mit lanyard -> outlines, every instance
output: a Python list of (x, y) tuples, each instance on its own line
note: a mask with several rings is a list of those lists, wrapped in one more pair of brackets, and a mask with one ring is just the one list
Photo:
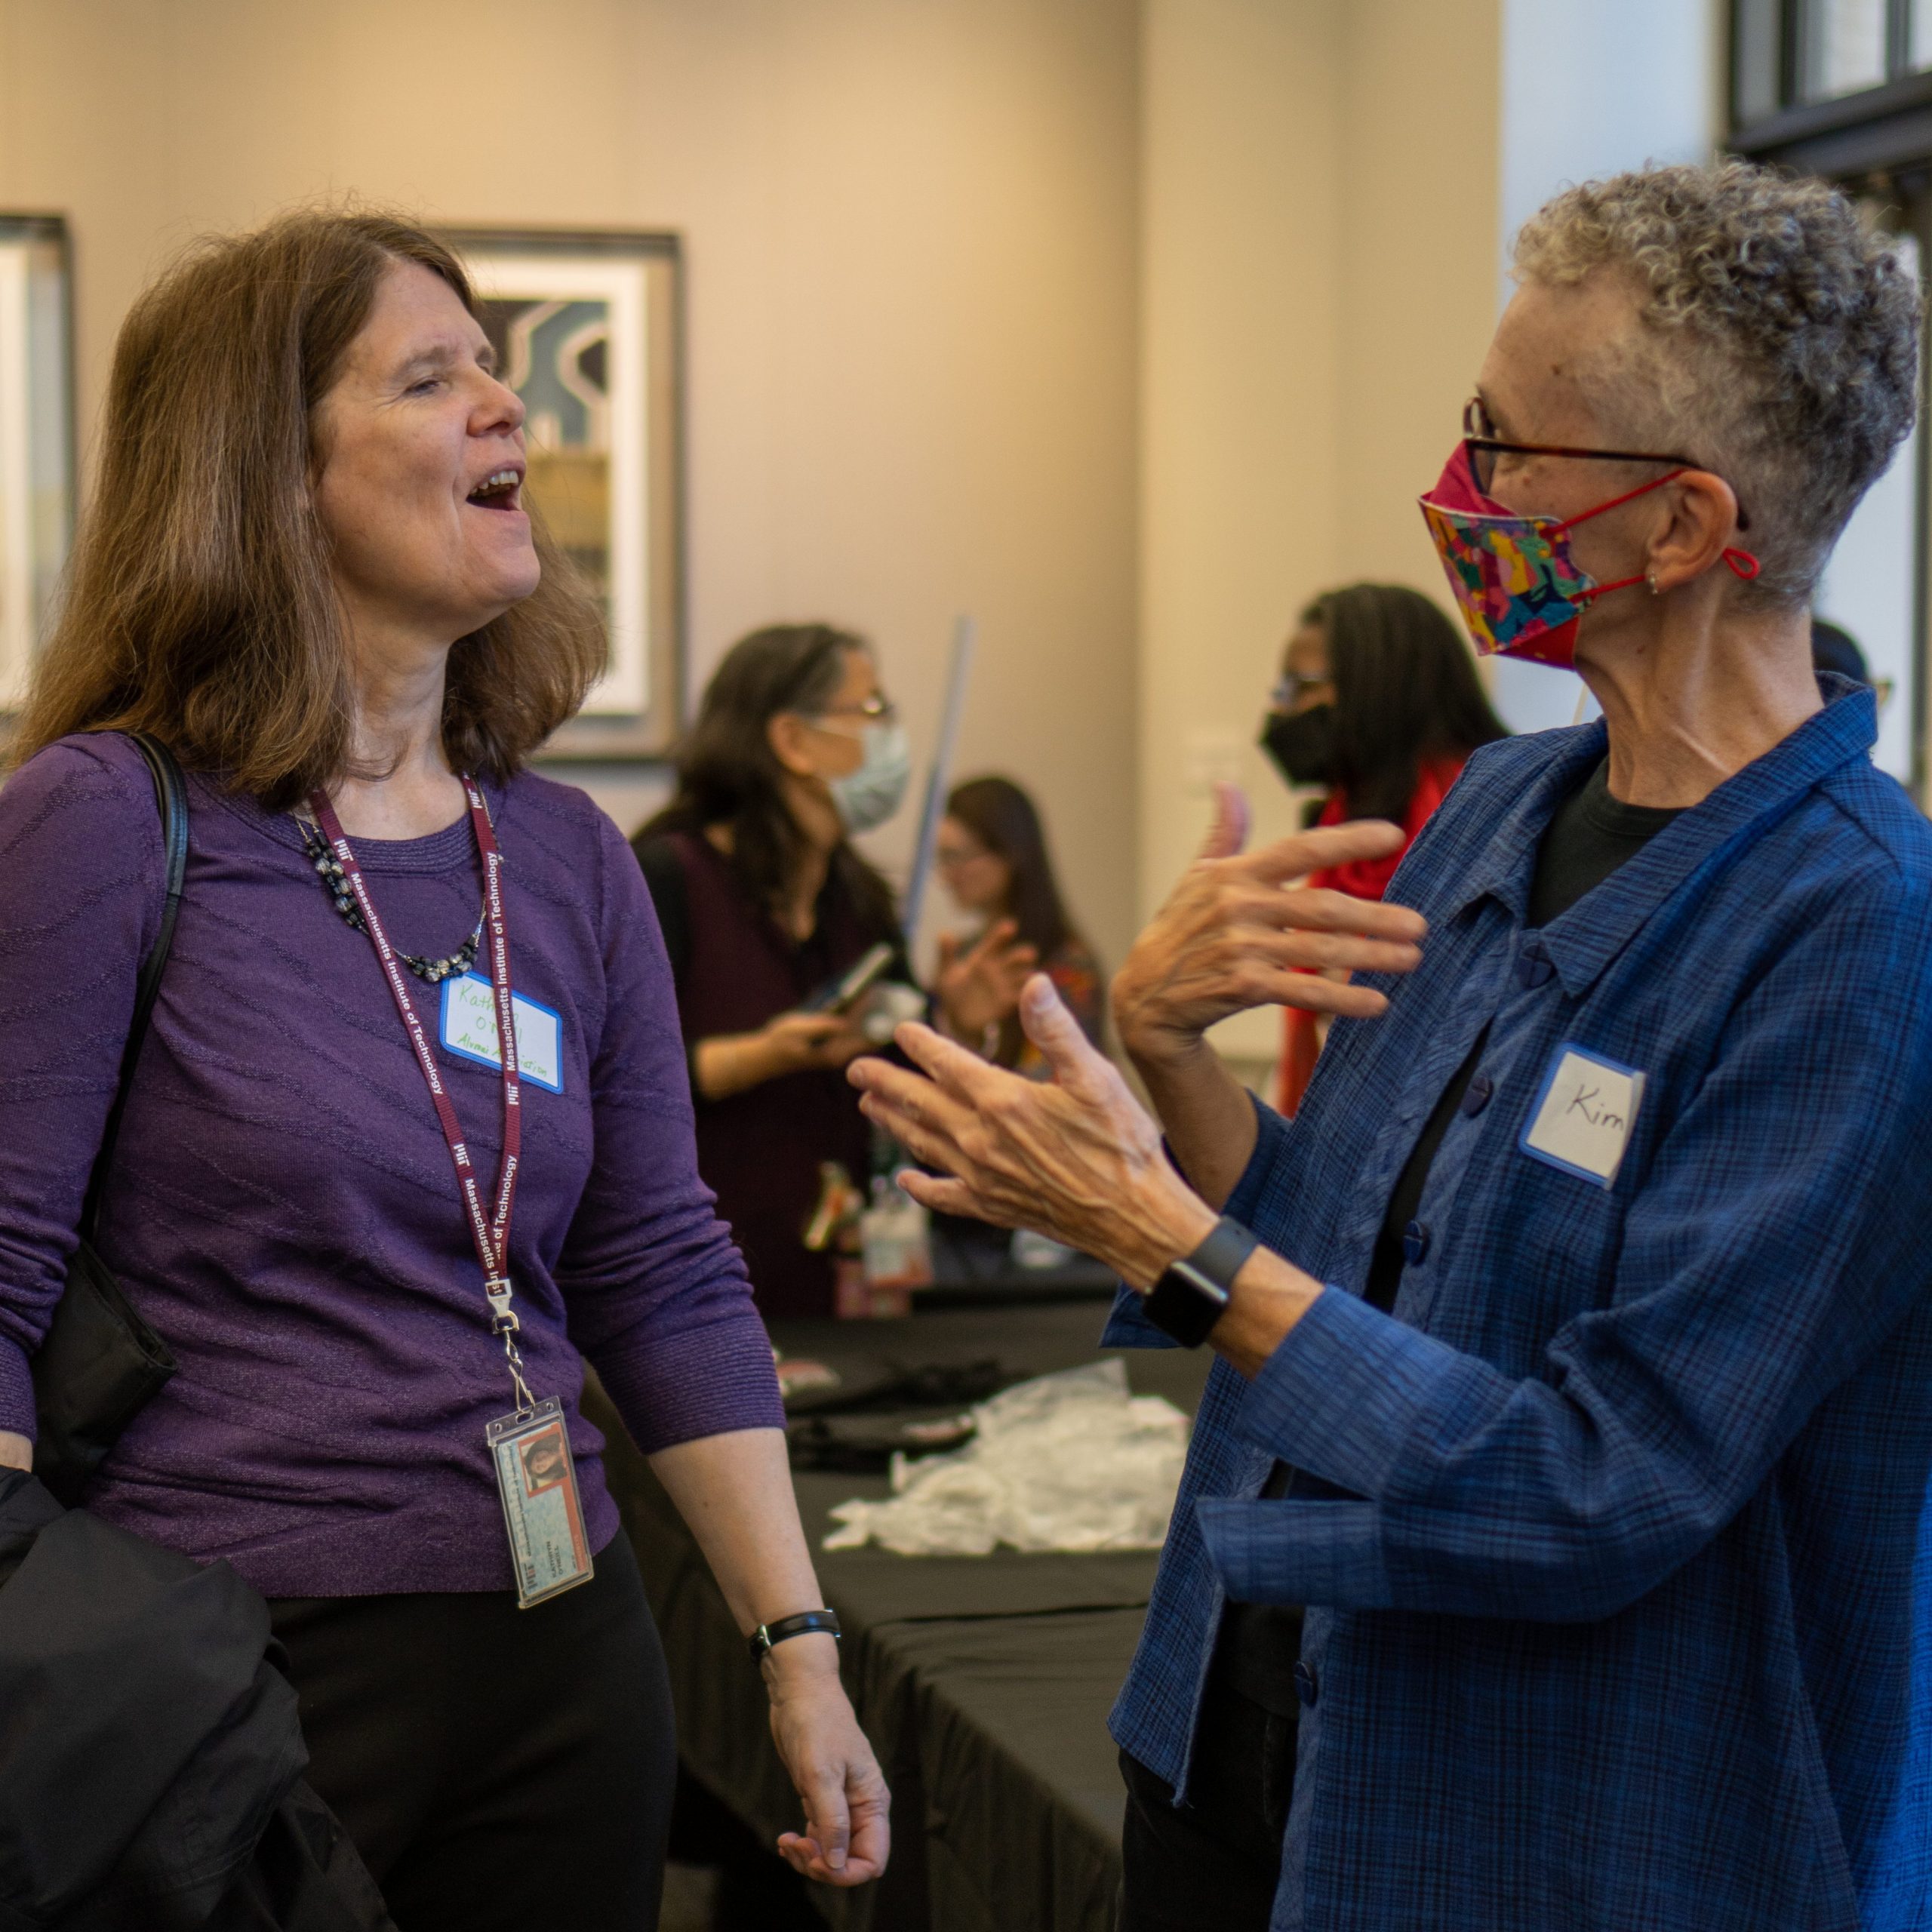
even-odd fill
[(312, 792), (309, 805), (353, 895), (431, 1097), (449, 1151), (484, 1281), (491, 1332), (502, 1339), (517, 1406), (486, 1426), (486, 1442), (495, 1466), (521, 1607), (528, 1607), (589, 1579), (592, 1571), (563, 1412), (555, 1399), (536, 1400), (525, 1381), (509, 1268), (509, 1234), (521, 1159), (521, 1096), (500, 851), (485, 800), (472, 778), (462, 777), (485, 877), (485, 918), (501, 1070), (503, 1124), (501, 1156), (494, 1198), (488, 1204), (442, 1075), (408, 991), (401, 959), (391, 944), (347, 838), (325, 793)]

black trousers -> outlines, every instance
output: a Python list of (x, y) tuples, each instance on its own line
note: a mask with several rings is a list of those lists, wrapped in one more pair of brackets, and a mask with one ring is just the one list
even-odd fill
[(399, 1932), (528, 1932), (547, 1927), (655, 1932), (675, 1768), (674, 1727), (665, 1661), (629, 1544), (622, 1531), (597, 1557), (594, 1579), (549, 1602), (520, 1612), (512, 1592), (275, 1599), (270, 1606), (275, 1633), (288, 1651), (311, 1761), (308, 1780), (338, 1815), (382, 1889)]
[(1278, 1876), (1294, 1774), (1296, 1724), (1240, 1695), (1215, 1673), (1211, 1673), (1200, 1715), (1190, 1804), (1179, 1808), (1166, 1782), (1123, 1751), (1120, 1761), (1128, 1794), (1123, 1838), (1123, 1879), (1118, 1932), (1267, 1932)]

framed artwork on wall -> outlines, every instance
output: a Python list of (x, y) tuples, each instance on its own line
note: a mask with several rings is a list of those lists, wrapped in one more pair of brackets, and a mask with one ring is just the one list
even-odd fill
[(526, 405), (527, 498), (556, 543), (589, 578), (604, 601), (610, 645), (607, 667), (580, 713), (545, 746), (543, 758), (620, 761), (662, 758), (678, 733), (683, 697), (681, 259), (678, 237), (665, 233), (463, 229), (445, 232), (467, 265), (502, 374)]
[(31, 658), (49, 617), (72, 534), (75, 445), (69, 242), (65, 223), (57, 217), (0, 214), (0, 715), (17, 709), (24, 694)]

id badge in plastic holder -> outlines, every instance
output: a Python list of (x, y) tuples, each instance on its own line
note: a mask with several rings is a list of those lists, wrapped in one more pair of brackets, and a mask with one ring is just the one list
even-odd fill
[(593, 1573), (565, 1420), (559, 1403), (552, 1398), (538, 1403), (534, 1410), (501, 1417), (488, 1425), (485, 1436), (494, 1463), (517, 1584), (519, 1609), (529, 1607), (589, 1580)]

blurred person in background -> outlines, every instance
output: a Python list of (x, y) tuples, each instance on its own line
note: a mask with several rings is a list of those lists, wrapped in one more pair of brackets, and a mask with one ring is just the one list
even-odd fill
[[(868, 1044), (858, 1011), (809, 1010), (875, 946), (892, 949), (887, 978), (911, 984), (892, 888), (850, 841), (889, 820), (903, 804), (911, 771), (906, 737), (863, 638), (824, 623), (767, 626), (739, 640), (718, 666), (678, 755), (674, 795), (632, 839), (663, 933), (675, 984), (696, 1112), (699, 1169), (744, 1254), (758, 1306), (768, 1318), (831, 1315), (835, 1305), (835, 1256), (804, 1244), (829, 1161), (864, 1187), (873, 1139), (841, 1069)], [(1003, 921), (943, 965), (934, 993), (934, 1020), (955, 1039), (976, 1041), (1008, 1018), (1035, 955)]]
[[(1262, 737), (1263, 747), (1291, 786), (1321, 786), (1326, 792), (1312, 823), (1324, 828), (1356, 820), (1386, 820), (1402, 828), (1403, 844), (1383, 855), (1324, 869), (1308, 883), (1364, 900), (1381, 900), (1412, 840), (1436, 809), (1475, 749), (1508, 735), (1484, 693), (1470, 651), (1448, 617), (1429, 598), (1403, 586), (1363, 583), (1322, 594), (1306, 608), (1287, 644)], [(1326, 1031), (1326, 1016), (1294, 1007), (1286, 1009), (1278, 1108), (1287, 1117), (1297, 1112)]]
[(1890, 676), (1873, 676), (1863, 650), (1848, 632), (1835, 622), (1814, 615), (1811, 623), (1811, 640), (1814, 666), (1817, 672), (1833, 673), (1872, 689), (1881, 717), (1894, 695), (1895, 681)]
[(1872, 685), (1869, 666), (1862, 648), (1846, 630), (1834, 622), (1814, 616), (1811, 624), (1812, 655), (1815, 669), (1833, 672), (1862, 685)]
[[(1067, 915), (1050, 858), (1038, 809), (1027, 792), (1006, 777), (988, 776), (964, 782), (951, 791), (937, 839), (937, 864), (940, 878), (958, 906), (979, 922), (975, 938), (1005, 927), (1036, 959), (1090, 1040), (1100, 1044), (1105, 1004), (1102, 977), (1095, 956)], [(1020, 1025), (1016, 1008), (988, 1029), (980, 1041), (965, 1040), (997, 1064), (1030, 1074), (1044, 1071), (1044, 1062)], [(949, 934), (940, 940), (942, 977), (961, 955), (961, 939)]]

